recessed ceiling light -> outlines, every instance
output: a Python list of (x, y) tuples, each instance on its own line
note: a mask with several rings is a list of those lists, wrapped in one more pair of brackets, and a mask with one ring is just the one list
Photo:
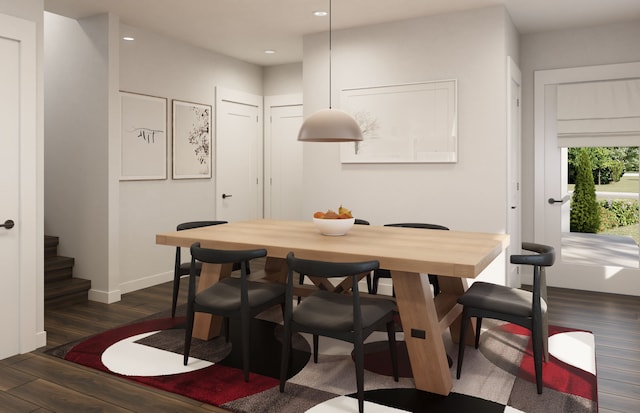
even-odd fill
[(136, 40), (134, 38), (129, 36), (125, 36), (124, 38), (123, 36), (123, 40), (130, 41)]
[(267, 54), (274, 54), (277, 52), (274, 50), (268, 49), (270, 50), (265, 50), (264, 53)]
[(319, 17), (323, 17), (328, 15), (328, 12), (322, 10), (318, 10), (313, 12), (313, 15)]

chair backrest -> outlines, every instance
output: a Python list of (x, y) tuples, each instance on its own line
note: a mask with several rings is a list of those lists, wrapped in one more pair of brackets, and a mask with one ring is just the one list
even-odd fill
[(533, 314), (540, 314), (540, 298), (547, 300), (547, 294), (546, 275), (545, 268), (553, 265), (555, 261), (555, 249), (550, 246), (528, 242), (522, 242), (522, 249), (537, 253), (535, 254), (519, 254), (510, 256), (510, 262), (514, 264), (533, 265)]
[(448, 230), (450, 229), (446, 227), (441, 225), (436, 224), (420, 223), (395, 223), (393, 224), (385, 224), (385, 226), (395, 227), (414, 228), (428, 229), (443, 230)]
[[(212, 221), (196, 221), (186, 222), (178, 224), (176, 230), (179, 231), (209, 226), (216, 225), (225, 224), (229, 222), (225, 221), (220, 221), (218, 220)], [(178, 274), (181, 264), (181, 247), (177, 246), (176, 248), (175, 265), (175, 270)]]
[(223, 264), (240, 262), (241, 268), (240, 277), (241, 275), (241, 301), (244, 307), (248, 300), (248, 264), (250, 260), (261, 257), (267, 256), (267, 249), (239, 250), (221, 250), (206, 248), (202, 248), (198, 241), (190, 246), (191, 258), (191, 271), (189, 279), (189, 294), (190, 300), (195, 294), (195, 278), (196, 280), (195, 264), (196, 260), (204, 263)]
[(333, 262), (312, 260), (296, 258), (291, 251), (287, 256), (287, 263), (290, 271), (301, 273), (310, 276), (325, 278), (352, 276), (357, 276), (360, 274), (371, 271), (379, 267), (379, 262), (376, 260), (360, 262)]
[[(379, 263), (377, 260), (360, 262), (333, 262), (310, 260), (295, 257), (293, 252), (289, 252), (287, 256), (288, 274), (286, 303), (292, 302), (293, 296), (293, 273), (296, 272), (308, 276), (324, 278), (341, 277), (353, 277), (352, 282), (354, 317), (354, 321), (358, 322), (361, 318), (359, 293), (358, 288), (358, 276), (364, 273), (368, 273), (379, 268)], [(287, 305), (287, 312), (286, 317), (290, 316), (291, 306)], [(356, 328), (362, 327), (357, 325)]]
[(539, 266), (547, 267), (553, 265), (555, 261), (555, 250), (553, 247), (541, 244), (526, 242), (522, 242), (522, 249), (529, 251), (535, 252), (538, 254), (531, 254), (511, 255), (510, 262), (514, 264), (521, 264)]
[(206, 248), (202, 248), (199, 242), (192, 244), (190, 249), (192, 257), (192, 260), (197, 260), (201, 262), (207, 263), (222, 264), (240, 262), (244, 263), (249, 260), (267, 256), (267, 249), (237, 250), (223, 250)]
[(215, 221), (196, 221), (186, 222), (182, 223), (177, 226), (177, 231), (185, 230), (190, 229), (202, 227), (216, 225), (229, 223), (226, 221), (221, 221), (217, 220)]

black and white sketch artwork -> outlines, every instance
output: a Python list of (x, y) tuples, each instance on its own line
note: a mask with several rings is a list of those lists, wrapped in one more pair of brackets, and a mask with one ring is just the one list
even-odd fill
[(166, 179), (167, 139), (167, 99), (163, 98), (128, 92), (120, 92), (121, 100), (121, 180), (143, 180)]
[(208, 105), (173, 100), (173, 179), (202, 178), (212, 178), (212, 107)]

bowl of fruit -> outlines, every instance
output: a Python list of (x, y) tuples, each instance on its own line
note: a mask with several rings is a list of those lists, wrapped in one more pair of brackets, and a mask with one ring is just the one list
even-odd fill
[(354, 224), (355, 220), (352, 215), (350, 210), (340, 206), (337, 212), (331, 209), (324, 212), (318, 211), (313, 214), (313, 221), (316, 227), (321, 234), (329, 236), (341, 236), (346, 234)]

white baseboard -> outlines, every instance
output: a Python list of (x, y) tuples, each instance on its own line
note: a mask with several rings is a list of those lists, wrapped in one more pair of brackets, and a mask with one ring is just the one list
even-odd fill
[(109, 304), (120, 301), (121, 297), (121, 290), (109, 291), (110, 292), (96, 290), (91, 288), (88, 293), (88, 298), (90, 301), (94, 301), (102, 303)]
[(173, 272), (166, 272), (130, 281), (120, 284), (120, 290), (122, 294), (124, 294), (146, 288), (167, 282), (173, 280)]
[(390, 279), (380, 278), (378, 284), (378, 294), (383, 295), (392, 295), (393, 293), (393, 289), (392, 280)]
[[(120, 289), (114, 291), (108, 292), (91, 289), (89, 292), (89, 300), (109, 304), (115, 302), (120, 301), (121, 295), (167, 282), (173, 280), (173, 272), (166, 272), (130, 281), (120, 284)], [(378, 294), (392, 295), (392, 283), (390, 279), (379, 279)], [(360, 291), (367, 292), (366, 279), (362, 279), (359, 284)], [(308, 278), (305, 278), (305, 284), (312, 284)]]
[(43, 331), (36, 333), (36, 348), (46, 347), (47, 343), (47, 335), (46, 331)]

